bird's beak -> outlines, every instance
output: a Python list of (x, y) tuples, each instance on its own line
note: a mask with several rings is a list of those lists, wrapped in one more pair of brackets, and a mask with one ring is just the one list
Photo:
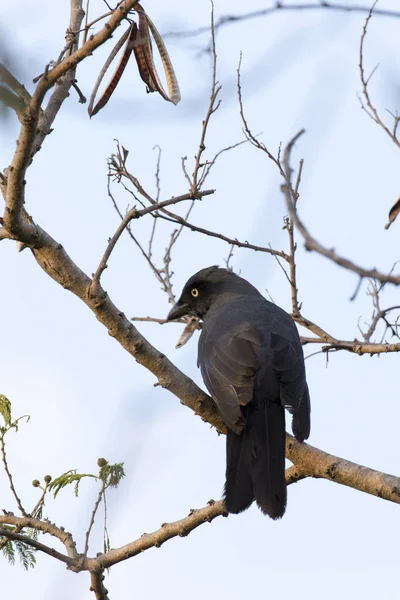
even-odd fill
[(189, 305), (184, 303), (179, 300), (173, 307), (169, 313), (167, 317), (167, 321), (175, 320), (188, 314), (189, 309)]

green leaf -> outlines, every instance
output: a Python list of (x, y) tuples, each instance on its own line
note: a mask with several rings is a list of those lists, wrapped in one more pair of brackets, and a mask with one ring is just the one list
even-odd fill
[(125, 475), (124, 468), (124, 463), (117, 463), (109, 465), (108, 463), (101, 467), (99, 473), (99, 477), (106, 485), (106, 487), (112, 487), (116, 488), (119, 484)]
[(10, 427), (12, 423), (11, 418), (11, 403), (9, 399), (5, 396), (2, 394), (0, 394), (0, 413), (3, 417), (6, 427)]
[(90, 474), (78, 474), (76, 469), (71, 469), (54, 480), (48, 485), (48, 490), (52, 492), (55, 499), (61, 489), (75, 482), (74, 491), (75, 495), (78, 496), (79, 490), (79, 484), (83, 478), (92, 478), (97, 479), (96, 475)]
[[(36, 563), (36, 558), (35, 554), (36, 550), (23, 542), (9, 539), (2, 548), (2, 552), (12, 567), (15, 563), (16, 553), (19, 556), (22, 566), (27, 570), (34, 567)], [(13, 531), (16, 529), (11, 526), (3, 525), (3, 529)], [(4, 536), (0, 536), (0, 541), (4, 540)]]
[(36, 550), (20, 541), (16, 541), (15, 544), (22, 566), (27, 570), (34, 567), (36, 563), (35, 551)]
[[(5, 557), (8, 561), (12, 567), (15, 563), (15, 551), (14, 546), (11, 540), (8, 540), (4, 546), (2, 548), (2, 552)], [(4, 539), (5, 538), (0, 538), (0, 539)]]

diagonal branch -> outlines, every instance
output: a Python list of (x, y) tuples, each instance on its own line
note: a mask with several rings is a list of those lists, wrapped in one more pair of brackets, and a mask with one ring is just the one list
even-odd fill
[[(32, 158), (40, 149), (42, 144), (47, 135), (52, 131), (51, 127), (63, 103), (69, 95), (71, 86), (75, 86), (76, 66), (65, 73), (64, 77), (60, 77), (55, 88), (52, 93), (44, 111), (40, 110), (37, 131), (32, 148)], [(69, 55), (77, 50), (79, 43), (79, 37), (83, 14), (81, 0), (71, 0), (70, 22), (65, 36)]]
[(24, 105), (29, 103), (31, 99), (31, 96), (24, 86), (17, 80), (14, 76), (4, 65), (0, 63), (0, 82), (4, 83), (20, 98)]
[[(0, 524), (13, 525), (21, 530), (23, 528), (29, 528), (46, 533), (60, 540), (66, 548), (67, 554), (68, 564), (72, 564), (71, 561), (79, 556), (77, 552), (75, 542), (71, 534), (53, 524), (48, 521), (41, 520), (30, 517), (18, 517), (9, 512), (4, 515), (0, 515)], [(34, 542), (39, 543), (27, 536), (20, 536), (25, 539), (19, 540), (36, 548)], [(13, 539), (19, 539), (14, 536), (21, 534), (5, 529), (5, 533), (0, 534)], [(67, 561), (61, 558), (58, 559), (67, 562)], [(41, 550), (43, 548), (37, 548)]]
[(271, 248), (255, 245), (246, 241), (242, 242), (237, 239), (230, 238), (222, 234), (209, 230), (205, 229), (187, 221), (178, 215), (167, 211), (168, 216), (161, 214), (157, 216), (164, 220), (179, 224), (194, 232), (197, 232), (207, 236), (213, 237), (227, 242), (229, 245), (261, 252), (280, 257), (286, 261), (288, 261), (288, 255), (284, 252), (275, 250)]
[[(286, 471), (286, 484), (290, 485), (307, 477), (323, 478), (333, 482), (348, 486), (363, 492), (400, 504), (400, 478), (373, 470), (322, 451), (307, 444), (297, 442), (293, 436), (287, 434), (286, 447), (287, 457), (295, 464)], [(187, 517), (172, 523), (165, 523), (157, 530), (149, 534), (145, 533), (137, 540), (98, 556), (94, 559), (87, 559), (86, 566), (89, 570), (101, 570), (137, 555), (153, 547), (159, 548), (163, 543), (174, 537), (185, 537), (196, 528), (206, 522), (211, 522), (214, 518), (227, 515), (223, 500), (216, 501), (210, 500), (207, 506), (201, 509), (191, 510)]]
[(360, 77), (362, 85), (362, 90), (366, 103), (366, 107), (360, 97), (361, 108), (362, 108), (374, 122), (380, 126), (394, 143), (400, 148), (400, 141), (397, 137), (397, 128), (399, 121), (399, 117), (394, 115), (395, 123), (393, 131), (390, 131), (380, 117), (377, 110), (374, 105), (373, 105), (369, 94), (368, 87), (369, 82), (376, 69), (374, 69), (368, 78), (365, 77), (364, 62), (364, 45), (368, 27), (371, 16), (376, 14), (375, 6), (376, 6), (378, 0), (376, 0), (370, 9), (363, 27), (363, 31), (361, 36), (359, 54), (359, 63)]
[(367, 269), (336, 253), (335, 249), (328, 249), (317, 241), (310, 233), (299, 216), (293, 201), (291, 191), (292, 187), (291, 180), (291, 176), (292, 170), (290, 166), (290, 155), (294, 145), (298, 139), (304, 132), (302, 129), (289, 143), (286, 149), (284, 161), (285, 177), (285, 184), (283, 184), (281, 189), (284, 194), (290, 217), (305, 240), (305, 248), (309, 251), (314, 251), (329, 259), (336, 264), (357, 274), (363, 278), (369, 278), (384, 282), (400, 285), (400, 275), (394, 275), (391, 273), (386, 274), (379, 271), (375, 268)]
[(125, 229), (133, 219), (137, 219), (141, 217), (155, 212), (167, 206), (187, 200), (195, 200), (213, 194), (216, 190), (207, 190), (203, 191), (199, 191), (191, 192), (160, 202), (151, 205), (141, 210), (134, 208), (129, 211), (122, 220), (114, 235), (110, 240), (102, 259), (93, 277), (93, 285), (97, 285), (99, 283), (101, 275), (107, 267), (107, 262), (121, 235)]
[(34, 538), (15, 532), (5, 528), (0, 528), (0, 537), (2, 537), (21, 542), (58, 560), (64, 563), (68, 566), (70, 566), (74, 563), (74, 559), (55, 550), (55, 549), (45, 545), (38, 541)]
[(381, 472), (363, 466), (327, 453), (306, 443), (298, 443), (293, 436), (287, 434), (286, 445), (286, 457), (307, 476), (326, 479), (395, 503), (400, 504), (400, 478)]
[[(6, 190), (6, 210), (4, 216), (4, 226), (9, 233), (24, 238), (25, 243), (30, 244), (37, 242), (37, 232), (35, 226), (24, 212), (23, 207), (24, 201), (25, 173), (30, 163), (36, 137), (41, 106), (45, 95), (61, 77), (74, 68), (109, 38), (132, 7), (136, 4), (137, 0), (124, 0), (114, 12), (103, 28), (78, 49), (42, 77), (28, 105), (21, 115), (22, 126), (13, 160), (8, 170), (8, 182)], [(81, 22), (83, 18), (82, 1), (75, 0), (72, 4), (76, 10)]]

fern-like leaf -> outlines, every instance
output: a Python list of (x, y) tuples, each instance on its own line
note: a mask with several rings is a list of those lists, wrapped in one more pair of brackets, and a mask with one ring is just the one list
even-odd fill
[(106, 487), (112, 487), (116, 488), (118, 486), (125, 475), (124, 468), (124, 463), (116, 463), (111, 465), (107, 463), (101, 467), (99, 473), (99, 477), (106, 485)]
[(83, 478), (92, 478), (97, 479), (96, 475), (90, 474), (79, 474), (76, 469), (72, 469), (53, 480), (49, 485), (47, 489), (53, 493), (55, 499), (61, 489), (75, 482), (74, 491), (76, 497), (79, 493), (79, 484)]
[(9, 399), (4, 395), (0, 393), (0, 413), (2, 416), (4, 420), (5, 424), (7, 428), (11, 426), (12, 421), (11, 416), (11, 403)]

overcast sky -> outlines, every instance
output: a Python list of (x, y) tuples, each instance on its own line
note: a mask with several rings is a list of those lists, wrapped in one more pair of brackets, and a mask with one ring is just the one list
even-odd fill
[[(9, 462), (20, 494), (29, 508), (35, 504), (38, 496), (30, 481), (75, 468), (82, 472), (95, 471), (98, 456), (125, 463), (127, 478), (108, 497), (109, 531), (112, 547), (118, 547), (221, 496), (225, 466), (225, 440), (165, 390), (154, 386), (155, 377), (134, 361), (112, 338), (81, 301), (57, 285), (39, 268), (28, 249), (18, 254), (13, 243), (3, 241), (0, 248), (1, 298), (0, 391), (12, 400), (14, 417), (29, 413), (31, 421), (9, 436)], [(241, 50), (243, 96), (249, 124), (274, 153), (302, 127), (308, 131), (295, 148), (294, 160), (305, 159), (298, 211), (317, 239), (366, 266), (388, 271), (399, 257), (397, 222), (386, 232), (387, 212), (399, 195), (399, 150), (360, 108), (359, 45), (365, 14), (315, 11), (281, 13), (225, 27), (217, 35), (219, 76), (222, 104), (212, 121), (207, 144), (207, 158), (243, 138), (236, 94), (236, 70)], [(327, 481), (306, 480), (288, 488), (288, 511), (281, 522), (272, 522), (253, 505), (247, 512), (202, 526), (184, 539), (178, 538), (112, 568), (106, 583), (111, 598), (241, 599), (257, 596), (311, 600), (361, 597), (365, 600), (394, 597), (398, 587), (398, 506)], [(151, 192), (155, 190), (156, 143), (161, 147), (161, 199), (187, 192), (180, 159), (187, 155), (191, 171), (207, 106), (211, 80), (210, 57), (201, 51), (209, 42), (209, 34), (193, 38), (171, 37), (165, 39), (180, 82), (182, 101), (176, 108), (156, 94), (148, 95), (132, 61), (108, 106), (91, 120), (73, 92), (67, 100), (46, 142), (27, 173), (26, 207), (35, 220), (66, 248), (71, 257), (89, 274), (94, 271), (119, 220), (107, 195), (107, 158), (115, 149), (115, 138), (130, 150), (128, 167)], [(335, 455), (393, 474), (399, 474), (398, 425), (400, 418), (398, 386), (394, 384), (398, 356), (362, 357), (341, 353), (312, 356), (306, 363), (312, 403), (312, 444)], [(261, 153), (246, 145), (222, 156), (208, 182), (217, 191), (196, 206), (191, 221), (242, 240), (286, 250), (287, 240), (281, 224), (285, 210), (277, 168)], [(352, 340), (373, 313), (364, 282), (355, 302), (348, 302), (357, 284), (357, 277), (304, 250), (299, 239), (298, 284), (303, 313), (338, 338)], [(17, 76), (32, 90), (30, 82), (62, 49), (70, 3), (31, 0), (23, 5), (5, 0), (0, 5), (1, 35)], [(102, 282), (114, 302), (128, 316), (165, 316), (169, 309), (166, 296), (128, 236), (121, 237)], [(52, 558), (37, 555), (38, 566), (29, 573), (0, 561), (1, 597), (37, 600), (91, 599), (88, 574), (73, 575)], [(364, 51), (367, 72), (380, 63), (371, 83), (371, 94), (383, 117), (390, 123), (390, 113), (400, 109), (398, 70), (400, 20), (373, 17)], [(173, 253), (174, 289), (177, 295), (190, 274), (210, 264), (223, 265), (229, 249), (224, 243), (185, 230)], [(236, 270), (290, 312), (290, 289), (273, 256), (235, 249), (232, 264)], [(97, 490), (95, 483), (83, 482), (78, 500), (70, 488), (46, 503), (45, 516), (73, 533), (81, 549)], [(144, 6), (162, 33), (208, 25), (211, 7), (207, 0), (191, 4), (177, 0), (164, 3), (148, 0)], [(196, 337), (179, 352), (174, 348), (182, 326), (139, 324), (141, 333), (202, 387), (196, 364)], [(84, 63), (78, 73), (79, 86), (88, 97), (111, 44)], [(1, 122), (0, 167), (10, 163), (18, 131), (18, 121), (11, 115)], [(267, 0), (215, 1), (216, 15), (240, 13), (268, 6)], [(153, 253), (160, 267), (171, 229), (160, 226)], [(0, 507), (16, 512), (5, 476), (0, 475)], [(102, 550), (102, 520), (98, 517), (89, 554)], [(133, 226), (143, 243), (148, 239), (151, 220), (142, 219)], [(388, 288), (382, 298), (383, 307), (399, 303), (397, 290)], [(123, 210), (132, 199), (119, 189), (114, 190)], [(396, 0), (380, 1), (379, 8), (397, 9)], [(92, 0), (93, 15), (104, 11), (102, 2)], [(316, 350), (305, 347), (305, 356)]]

